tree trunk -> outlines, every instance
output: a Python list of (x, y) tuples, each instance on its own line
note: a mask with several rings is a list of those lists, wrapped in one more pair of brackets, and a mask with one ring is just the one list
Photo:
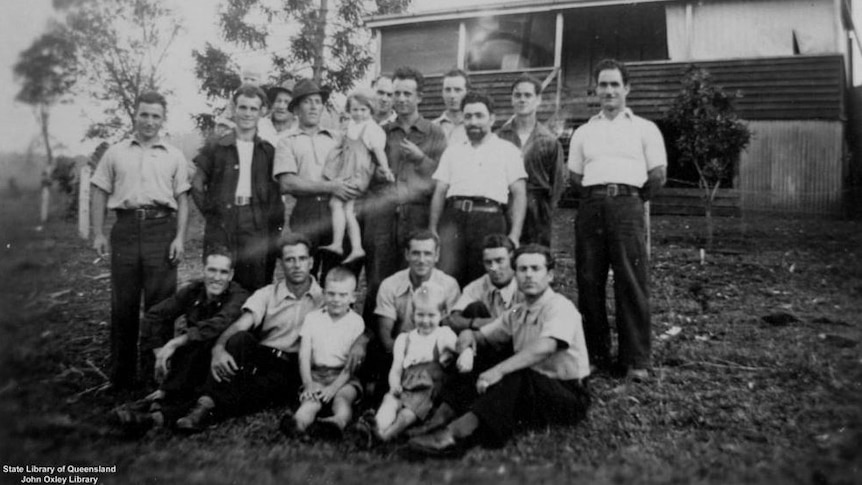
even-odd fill
[(317, 18), (315, 52), (314, 52), (312, 69), (314, 82), (319, 85), (321, 84), (324, 67), (324, 54), (326, 34), (326, 29), (328, 13), (328, 0), (321, 0)]
[(43, 225), (47, 222), (50, 205), (50, 196), (51, 178), (53, 170), (53, 155), (50, 141), (49, 128), (49, 106), (43, 103), (39, 106), (39, 110), (37, 116), (40, 125), (47, 158), (46, 165), (42, 176), (40, 206), (40, 224)]

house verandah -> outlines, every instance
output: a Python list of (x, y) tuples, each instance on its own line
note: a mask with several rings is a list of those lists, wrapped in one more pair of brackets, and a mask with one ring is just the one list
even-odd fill
[[(444, 108), (439, 93), (442, 73), (456, 66), (469, 71), (473, 85), (495, 97), (500, 120), (510, 117), (509, 92), (511, 82), (525, 71), (544, 81), (546, 86), (541, 118), (564, 139), (598, 109), (591, 73), (597, 61), (610, 56), (625, 61), (630, 69), (632, 88), (629, 104), (637, 114), (658, 121), (681, 88), (681, 77), (692, 64), (707, 69), (719, 85), (740, 95), (736, 105), (741, 117), (748, 122), (754, 133), (750, 147), (743, 155), (732, 187), (722, 195), (730, 213), (753, 211), (840, 215), (849, 166), (845, 146), (849, 49), (840, 0), (691, 1), (631, 1), (513, 1), (481, 9), (468, 7), (431, 14), (379, 17), (368, 20), (378, 42), (377, 72), (387, 73), (402, 65), (417, 66), (427, 77), (422, 109), (425, 116), (436, 117)], [(678, 190), (664, 208), (677, 212), (691, 212), (691, 204)], [(663, 204), (658, 200), (655, 209), (661, 212)]]

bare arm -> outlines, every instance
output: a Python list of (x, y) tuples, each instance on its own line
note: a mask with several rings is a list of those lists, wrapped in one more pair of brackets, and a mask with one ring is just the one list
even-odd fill
[(488, 370), (482, 373), (477, 380), (477, 392), (483, 393), (491, 386), (495, 384), (508, 374), (524, 369), (528, 368), (546, 359), (556, 351), (559, 343), (554, 339), (550, 337), (541, 337), (528, 345), (519, 352)]
[(526, 212), (526, 181), (522, 178), (509, 185), (510, 197), (509, 206), (510, 232), (508, 236), (515, 245), (517, 246), (521, 236), (521, 233)]
[(433, 195), (430, 208), (429, 229), (436, 234), (438, 229), (439, 222), (444, 208), (445, 200), (449, 188), (449, 184), (438, 180)]
[(107, 192), (100, 188), (93, 186), (91, 206), (91, 212), (94, 237), (93, 247), (100, 257), (106, 257), (108, 253), (108, 241), (104, 234), (104, 223), (108, 196)]
[(229, 380), (237, 371), (238, 367), (232, 356), (226, 350), (225, 346), (227, 341), (234, 335), (241, 332), (250, 330), (254, 324), (254, 316), (249, 312), (244, 312), (239, 318), (226, 329), (218, 339), (212, 350), (211, 373), (217, 382), (221, 382), (222, 379)]
[(393, 319), (385, 317), (378, 316), (378, 337), (385, 350), (388, 352), (392, 352), (394, 341), (392, 334), (394, 328), (395, 322)]
[(298, 197), (322, 195), (333, 196), (343, 200), (349, 200), (357, 197), (362, 194), (356, 187), (345, 180), (335, 180), (331, 181), (323, 180), (316, 181), (303, 178), (294, 173), (283, 173), (278, 176), (278, 180), (283, 194), (290, 194)]
[(184, 254), (184, 242), (187, 230), (188, 222), (188, 211), (189, 207), (188, 196), (188, 192), (184, 192), (177, 197), (178, 210), (177, 211), (177, 232), (175, 237), (170, 246), (169, 255), (173, 263), (177, 264), (181, 261)]

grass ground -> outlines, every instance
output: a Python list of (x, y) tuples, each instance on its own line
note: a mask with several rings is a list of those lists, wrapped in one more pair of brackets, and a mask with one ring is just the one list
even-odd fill
[[(701, 260), (697, 235), (703, 221), (695, 218), (663, 217), (653, 218), (652, 289), (655, 373), (651, 382), (640, 384), (605, 378), (593, 380), (594, 403), (587, 421), (573, 429), (546, 429), (522, 436), (501, 450), (472, 449), (461, 461), (408, 461), (397, 446), (371, 452), (360, 451), (347, 444), (306, 444), (282, 437), (276, 429), (281, 413), (278, 409), (234, 420), (190, 438), (157, 431), (140, 440), (129, 440), (107, 424), (106, 415), (118, 399), (99, 391), (106, 362), (110, 288), (107, 267), (75, 233), (73, 223), (53, 222), (40, 232), (34, 231), (35, 196), (15, 200), (0, 199), (0, 416), (0, 462), (4, 465), (116, 465), (116, 473), (92, 474), (103, 483), (505, 483), (781, 483), (842, 484), (862, 483), (862, 255), (862, 225), (856, 222), (754, 218), (718, 220), (716, 247)], [(556, 219), (558, 290), (571, 297), (575, 293), (572, 233), (573, 211), (561, 211)], [(196, 224), (190, 243), (190, 256), (180, 269), (181, 279), (192, 274), (199, 251), (200, 228)], [(22, 475), (3, 472), (1, 483), (19, 483)]]

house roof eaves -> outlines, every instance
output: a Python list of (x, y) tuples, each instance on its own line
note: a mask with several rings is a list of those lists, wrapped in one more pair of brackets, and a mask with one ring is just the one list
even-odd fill
[(480, 14), (489, 16), (507, 14), (520, 14), (589, 7), (644, 3), (670, 3), (675, 0), (521, 0), (514, 2), (508, 2), (492, 4), (467, 6), (419, 13), (406, 13), (371, 16), (364, 18), (366, 28), (375, 28), (435, 21), (451, 20), (475, 17)]

